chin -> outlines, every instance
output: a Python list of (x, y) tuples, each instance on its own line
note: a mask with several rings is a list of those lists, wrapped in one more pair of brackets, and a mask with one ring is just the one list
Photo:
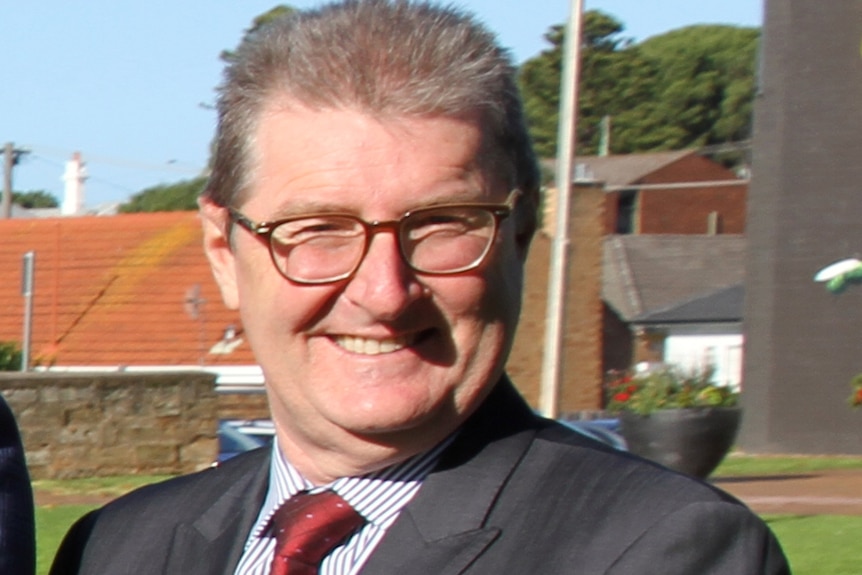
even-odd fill
[(424, 435), (441, 433), (445, 435), (457, 427), (458, 421), (455, 408), (451, 404), (418, 406), (414, 404), (397, 403), (390, 401), (382, 401), (373, 405), (345, 410), (337, 423), (341, 427), (356, 435), (376, 437), (380, 438), (389, 434), (402, 434), (407, 433), (419, 439)]

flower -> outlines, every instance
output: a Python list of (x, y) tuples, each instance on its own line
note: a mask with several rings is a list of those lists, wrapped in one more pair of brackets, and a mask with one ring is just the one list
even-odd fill
[(850, 383), (852, 390), (850, 397), (848, 398), (848, 402), (851, 406), (856, 407), (862, 406), (862, 374), (857, 374), (851, 381)]
[[(714, 367), (710, 366), (699, 370), (685, 370), (675, 365), (666, 365), (643, 372), (627, 373), (611, 373), (606, 384), (606, 409), (614, 414), (627, 410), (644, 416), (658, 410), (665, 409), (720, 407), (730, 407), (738, 405), (739, 393), (734, 388), (713, 383)], [(862, 405), (862, 374), (860, 374), (859, 387), (860, 391), (859, 398)]]

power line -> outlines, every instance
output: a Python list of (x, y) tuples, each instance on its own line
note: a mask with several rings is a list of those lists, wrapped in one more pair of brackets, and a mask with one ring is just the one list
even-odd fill
[[(156, 163), (117, 157), (94, 155), (87, 153), (86, 158), (88, 164), (96, 163), (131, 169), (147, 171), (172, 172), (190, 174), (201, 174), (206, 168), (195, 165), (181, 163), (175, 160), (169, 160), (163, 163)], [(59, 156), (65, 158), (73, 154), (76, 150), (72, 150), (40, 145), (31, 145), (27, 149), (43, 156)]]

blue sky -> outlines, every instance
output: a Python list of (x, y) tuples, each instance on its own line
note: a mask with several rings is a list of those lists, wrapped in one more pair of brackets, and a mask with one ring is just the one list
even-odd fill
[[(279, 3), (271, 0), (151, 0), (147, 2), (118, 2), (114, 0), (33, 0), (7, 5), (0, 20), (0, 45), (6, 55), (0, 93), (0, 143), (12, 142), (31, 151), (14, 170), (14, 190), (45, 190), (61, 199), (63, 163), (77, 150), (82, 153), (90, 177), (86, 185), (87, 205), (123, 200), (146, 187), (194, 176), (206, 164), (215, 118), (213, 112), (200, 105), (212, 101), (213, 88), (221, 77), (220, 50), (234, 47), (254, 17)], [(762, 19), (762, 0), (586, 0), (585, 9), (601, 9), (625, 24), (624, 36), (637, 40), (695, 23), (722, 23), (758, 27)], [(549, 27), (568, 20), (570, 0), (455, 0), (451, 2), (474, 12), (498, 34), (502, 44), (510, 48), (518, 63), (536, 55), (547, 46), (542, 37)], [(296, 0), (287, 3), (299, 8), (318, 5), (321, 0)]]

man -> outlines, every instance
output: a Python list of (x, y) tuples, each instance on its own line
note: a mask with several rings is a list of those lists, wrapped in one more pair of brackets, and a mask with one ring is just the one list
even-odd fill
[(240, 312), (245, 332), (263, 370), (276, 437), (274, 448), (237, 457), (218, 468), (142, 489), (83, 519), (67, 536), (52, 573), (276, 574), (294, 558), (281, 534), (300, 519), (279, 520), (283, 510), (305, 500), (306, 492), (338, 496), (337, 506), (357, 520), (304, 572), (369, 574), (634, 573), (785, 573), (787, 568), (779, 547), (765, 526), (738, 502), (708, 486), (612, 450), (532, 414), (503, 373), (519, 314), (523, 264), (536, 223), (538, 172), (524, 124), (511, 62), (486, 30), (461, 13), (431, 5), (384, 0), (349, 1), (277, 20), (245, 42), (228, 68), (220, 94), (217, 146), (212, 177), (200, 202), (206, 250), (226, 304)]

